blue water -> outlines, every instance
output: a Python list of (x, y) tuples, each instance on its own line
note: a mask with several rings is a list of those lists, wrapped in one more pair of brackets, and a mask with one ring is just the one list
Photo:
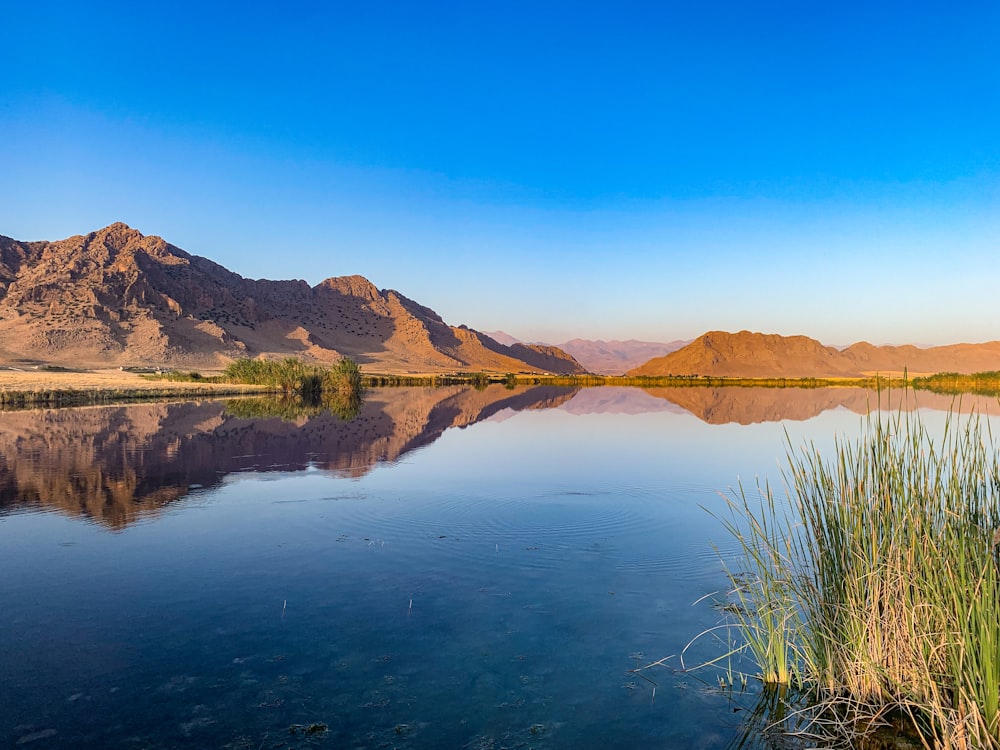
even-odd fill
[[(723, 645), (707, 635), (680, 657), (691, 637), (719, 622), (719, 614), (702, 597), (727, 585), (717, 555), (733, 548), (715, 518), (731, 486), (767, 477), (779, 484), (786, 439), (826, 444), (859, 428), (860, 414), (838, 406), (805, 420), (713, 424), (665, 399), (623, 389), (553, 394), (495, 387), (484, 392), (377, 391), (351, 424), (323, 414), (290, 421), (232, 418), (220, 402), (0, 414), (0, 741), (10, 746), (140, 748), (412, 747), (427, 748), (725, 747), (740, 739), (740, 721), (756, 694), (721, 691), (714, 671), (681, 669), (720, 653)], [(633, 669), (666, 657), (664, 664), (635, 673)]]

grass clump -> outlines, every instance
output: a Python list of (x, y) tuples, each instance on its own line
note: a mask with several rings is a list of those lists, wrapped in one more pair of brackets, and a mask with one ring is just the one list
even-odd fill
[(359, 393), (363, 390), (361, 371), (357, 364), (348, 358), (343, 358), (332, 368), (306, 363), (294, 356), (278, 360), (241, 358), (229, 363), (222, 376), (223, 381), (236, 383), (266, 386), (284, 394), (313, 398), (332, 393)]
[(197, 371), (169, 371), (151, 375), (142, 375), (146, 378), (171, 382), (193, 382), (216, 383), (222, 382), (221, 376), (205, 376)]
[(364, 402), (365, 389), (359, 365), (347, 358), (343, 358), (332, 368), (304, 364), (293, 357), (279, 361), (240, 359), (230, 364), (222, 377), (236, 382), (268, 386), (278, 392), (278, 398), (254, 398), (233, 400), (227, 404), (227, 410), (234, 415), (247, 418), (277, 417), (288, 420), (314, 416), (326, 412), (334, 414), (344, 421), (351, 421), (357, 416)]
[(991, 433), (977, 415), (960, 420), (951, 414), (939, 438), (932, 437), (916, 412), (870, 413), (856, 441), (838, 440), (829, 459), (811, 444), (796, 449), (789, 445), (785, 480), (789, 503), (778, 502), (767, 485), (758, 488), (758, 503), (741, 490), (729, 499), (730, 517), (723, 521), (743, 551), (729, 575), (734, 584), (729, 615), (766, 684), (786, 684), (809, 695), (817, 725), (844, 732), (853, 740), (869, 731), (886, 716), (905, 714), (927, 747), (1000, 749), (1000, 471)]

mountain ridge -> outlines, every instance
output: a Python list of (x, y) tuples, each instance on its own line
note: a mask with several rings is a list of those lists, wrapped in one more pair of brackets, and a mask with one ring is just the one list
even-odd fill
[(303, 280), (249, 280), (204, 257), (189, 253), (154, 235), (147, 236), (119, 221), (100, 230), (53, 242), (23, 242), (0, 235), (0, 361), (33, 361), (92, 366), (151, 364), (168, 366), (220, 367), (233, 358), (249, 356), (297, 356), (330, 363), (348, 355), (368, 369), (402, 373), (429, 373), (466, 371), (583, 373), (585, 368), (560, 349), (524, 346), (508, 347), (470, 328), (450, 326), (433, 310), (393, 290), (381, 290), (362, 276), (329, 277), (313, 287)]
[[(676, 340), (668, 342), (653, 342), (634, 339), (622, 340), (608, 340), (576, 338), (554, 345), (573, 357), (591, 373), (606, 375), (620, 375), (643, 364), (653, 358), (668, 354), (688, 344), (691, 340)], [(523, 342), (502, 330), (485, 332), (500, 343), (510, 345)]]
[(862, 341), (841, 349), (826, 345), (806, 336), (786, 336), (745, 331), (736, 332), (709, 331), (675, 352), (653, 359), (629, 372), (633, 376), (689, 376), (694, 375), (749, 378), (860, 377), (876, 374), (896, 374), (906, 372), (913, 376), (941, 372), (958, 372), (965, 373), (1000, 370), (1000, 341), (955, 344), (922, 349), (912, 345), (878, 346)]

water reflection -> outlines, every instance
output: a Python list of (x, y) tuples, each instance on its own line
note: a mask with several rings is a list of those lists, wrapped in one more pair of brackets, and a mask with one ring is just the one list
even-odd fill
[[(361, 477), (380, 463), (393, 462), (411, 451), (434, 442), (449, 428), (467, 426), (486, 419), (501, 419), (521, 410), (558, 408), (573, 414), (634, 414), (663, 411), (688, 413), (709, 424), (743, 424), (810, 419), (828, 410), (845, 409), (861, 415), (877, 404), (894, 409), (921, 406), (946, 410), (957, 403), (952, 397), (926, 393), (882, 393), (853, 388), (570, 388), (544, 386), (508, 388), (496, 385), (481, 389), (463, 387), (374, 389), (364, 400), (332, 413), (326, 405), (307, 406), (257, 399), (147, 404), (0, 413), (0, 513), (39, 506), (89, 518), (117, 530), (188, 495), (194, 489), (216, 486), (231, 472), (297, 471), (312, 467), (346, 477)], [(961, 410), (995, 411), (996, 399), (968, 396), (960, 401)]]
[(843, 409), (862, 415), (874, 409), (909, 410), (923, 408), (945, 411), (952, 409), (962, 412), (996, 413), (998, 401), (995, 397), (968, 395), (957, 398), (951, 395), (897, 390), (880, 392), (862, 388), (840, 387), (802, 388), (735, 387), (712, 388), (704, 387), (664, 387), (644, 389), (647, 395), (662, 399), (710, 424), (725, 424), (736, 423), (745, 425), (781, 421), (802, 421), (814, 418), (827, 411)]
[(361, 477), (379, 463), (395, 461), (408, 452), (435, 441), (448, 427), (472, 425), (505, 409), (551, 408), (573, 397), (575, 389), (527, 386), (511, 391), (498, 386), (481, 391), (462, 387), (380, 389), (369, 394), (349, 421), (324, 409), (297, 409), (286, 403), (262, 400), (212, 401), (124, 405), (120, 406), (11, 412), (0, 415), (0, 512), (43, 506), (73, 515), (82, 515), (114, 529), (122, 528), (200, 488), (215, 486), (230, 472), (296, 471), (311, 467), (350, 477)]
[[(256, 403), (215, 401), (0, 413), (0, 707), (0, 746), (196, 748), (379, 747), (593, 747), (778, 748), (763, 730), (794, 715), (754, 685), (734, 696), (669, 660), (647, 682), (632, 669), (685, 649), (695, 664), (719, 656), (715, 642), (685, 643), (714, 624), (719, 614), (701, 600), (727, 583), (717, 556), (729, 550), (716, 518), (726, 503), (718, 491), (775, 463), (785, 433), (812, 442), (858, 425), (870, 395), (847, 391), (570, 389), (492, 386), (485, 389), (375, 389), (350, 422), (328, 413)], [(833, 408), (810, 422), (742, 426), (737, 420), (810, 415)]]

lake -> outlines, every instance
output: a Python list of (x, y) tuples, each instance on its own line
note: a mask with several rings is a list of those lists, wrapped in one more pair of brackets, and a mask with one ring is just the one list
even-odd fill
[[(252, 400), (180, 402), (0, 413), (0, 742), (15, 747), (192, 748), (380, 747), (421, 748), (736, 747), (760, 691), (751, 679), (746, 691), (720, 689), (717, 671), (683, 669), (725, 652), (724, 642), (706, 635), (681, 655), (690, 639), (721, 621), (708, 596), (727, 587), (719, 557), (734, 549), (716, 517), (738, 480), (752, 490), (757, 476), (779, 487), (787, 442), (832, 447), (834, 438), (854, 436), (878, 395), (859, 389), (564, 388), (491, 386), (483, 390), (459, 387), (375, 389), (351, 420), (308, 410), (283, 414)], [(928, 425), (942, 425), (951, 398), (917, 394)], [(961, 407), (996, 413), (996, 400), (965, 398)], [(882, 403), (898, 408), (899, 393)]]

